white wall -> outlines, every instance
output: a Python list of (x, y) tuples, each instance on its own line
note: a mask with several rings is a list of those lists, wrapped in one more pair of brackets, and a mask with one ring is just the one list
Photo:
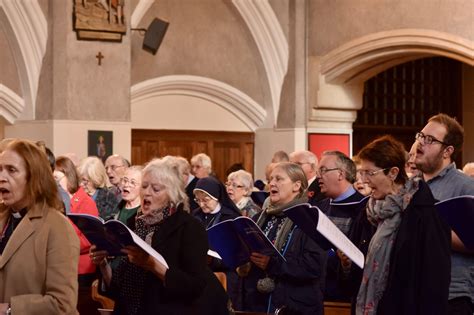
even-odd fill
[(237, 118), (234, 114), (220, 106), (207, 100), (192, 96), (182, 95), (164, 95), (150, 98), (132, 105), (131, 111), (132, 129), (158, 129), (181, 130), (198, 130), (209, 131), (213, 130), (222, 131), (247, 132), (252, 132), (246, 124)]

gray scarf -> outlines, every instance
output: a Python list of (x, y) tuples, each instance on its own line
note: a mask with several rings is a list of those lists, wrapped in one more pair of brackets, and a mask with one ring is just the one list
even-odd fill
[(362, 281), (357, 298), (356, 311), (356, 315), (372, 315), (377, 313), (378, 304), (384, 293), (386, 286), (390, 268), (390, 258), (401, 220), (401, 213), (406, 209), (417, 190), (418, 190), (420, 178), (415, 178), (407, 181), (404, 187), (396, 195), (387, 195), (384, 200), (375, 200), (371, 197), (366, 208), (368, 220), (377, 227), (376, 231), (370, 242), (363, 273)]

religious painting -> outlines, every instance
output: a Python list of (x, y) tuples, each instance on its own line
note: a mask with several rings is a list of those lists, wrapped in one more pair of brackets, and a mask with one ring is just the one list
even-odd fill
[(126, 32), (126, 26), (124, 12), (124, 8), (125, 0), (74, 0), (74, 20), (73, 22), (74, 28), (77, 33), (77, 38), (83, 40), (121, 41), (123, 36)]
[(100, 158), (104, 163), (108, 156), (113, 154), (113, 131), (104, 131), (88, 130), (88, 156), (96, 156)]

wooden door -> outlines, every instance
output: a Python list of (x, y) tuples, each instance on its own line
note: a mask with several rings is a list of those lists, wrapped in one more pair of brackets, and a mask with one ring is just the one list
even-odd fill
[(162, 157), (168, 155), (181, 156), (190, 160), (193, 155), (200, 153), (205, 153), (210, 156), (212, 163), (212, 168), (220, 180), (225, 181), (226, 171), (230, 166), (236, 163), (242, 163), (245, 169), (253, 174), (254, 162), (254, 133), (236, 132), (194, 131), (172, 130), (150, 130), (136, 129), (132, 131), (132, 164), (143, 164), (156, 157)]

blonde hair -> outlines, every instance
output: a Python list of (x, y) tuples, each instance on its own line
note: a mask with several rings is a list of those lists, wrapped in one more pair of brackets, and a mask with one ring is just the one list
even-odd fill
[[(172, 156), (168, 155), (164, 157), (161, 159), (167, 163), (169, 163), (174, 167), (176, 167), (179, 173), (180, 178), (184, 181), (185, 179), (184, 176), (188, 176), (190, 175), (191, 167), (189, 163), (184, 157), (178, 156)], [(184, 182), (184, 185), (188, 184), (186, 183), (188, 182)]]
[(94, 157), (90, 156), (92, 157), (87, 157), (83, 159), (78, 167), (78, 172), (81, 177), (85, 177), (92, 183), (95, 188), (103, 188), (110, 187), (111, 185), (108, 178), (104, 165), (98, 157)]

